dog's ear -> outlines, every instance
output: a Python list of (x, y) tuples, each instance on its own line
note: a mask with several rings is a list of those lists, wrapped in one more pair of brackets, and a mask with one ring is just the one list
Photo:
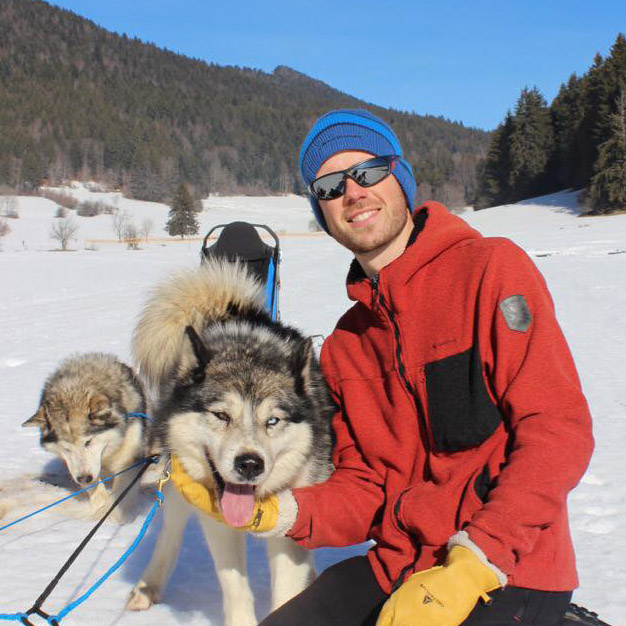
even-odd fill
[(46, 412), (45, 405), (42, 404), (38, 409), (35, 414), (25, 421), (22, 425), (22, 427), (37, 427), (41, 428), (45, 425), (46, 421)]
[(99, 416), (106, 411), (110, 411), (111, 407), (111, 403), (109, 398), (102, 394), (98, 394), (93, 396), (89, 400), (89, 417), (92, 418)]
[(297, 344), (294, 349), (291, 356), (291, 371), (294, 377), (295, 383), (295, 390), (298, 395), (305, 395), (311, 381), (311, 372), (312, 364), (314, 359), (313, 346), (311, 338), (306, 338)]
[(197, 361), (197, 367), (193, 370), (192, 375), (193, 381), (197, 383), (204, 381), (206, 367), (212, 357), (212, 353), (206, 346), (198, 334), (192, 326), (188, 325), (185, 330), (185, 332), (189, 338)]

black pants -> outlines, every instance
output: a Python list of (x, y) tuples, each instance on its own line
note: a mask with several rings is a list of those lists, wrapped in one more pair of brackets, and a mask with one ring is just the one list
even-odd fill
[[(259, 626), (375, 626), (379, 613), (387, 597), (377, 584), (366, 557), (358, 556), (343, 561), (325, 570), (311, 586), (266, 618)], [(560, 624), (571, 597), (571, 592), (549, 592), (512, 587), (490, 593), (493, 602), (487, 605), (480, 601), (462, 626), (555, 626)]]

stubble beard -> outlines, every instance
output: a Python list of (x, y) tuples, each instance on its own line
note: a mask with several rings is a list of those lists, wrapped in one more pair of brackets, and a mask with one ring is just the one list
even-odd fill
[(351, 233), (342, 231), (330, 233), (336, 241), (356, 255), (370, 255), (384, 249), (398, 238), (406, 226), (407, 222), (410, 218), (409, 210), (405, 206), (405, 210), (392, 217), (386, 227), (382, 232), (373, 234), (369, 238), (366, 229), (358, 233)]

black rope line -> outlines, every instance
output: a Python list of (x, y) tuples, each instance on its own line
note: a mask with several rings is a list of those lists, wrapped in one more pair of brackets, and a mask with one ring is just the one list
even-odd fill
[[(71, 566), (76, 559), (104, 522), (119, 504), (126, 496), (130, 490), (138, 481), (146, 471), (150, 465), (157, 462), (159, 456), (153, 456), (147, 459), (137, 474), (127, 486), (120, 494), (104, 515), (86, 536), (61, 568), (53, 579), (34, 603), (32, 607), (26, 613), (26, 615), (37, 614), (46, 619), (50, 616), (40, 609), (42, 605), (57, 585), (63, 576)], [(33, 625), (25, 618), (21, 618), (24, 624)]]

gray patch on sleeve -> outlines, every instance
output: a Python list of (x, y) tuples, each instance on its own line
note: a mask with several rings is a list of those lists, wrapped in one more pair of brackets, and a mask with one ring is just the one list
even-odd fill
[(502, 301), (499, 306), (502, 312), (508, 327), (512, 330), (526, 333), (532, 321), (532, 317), (529, 308), (523, 295), (513, 295)]

